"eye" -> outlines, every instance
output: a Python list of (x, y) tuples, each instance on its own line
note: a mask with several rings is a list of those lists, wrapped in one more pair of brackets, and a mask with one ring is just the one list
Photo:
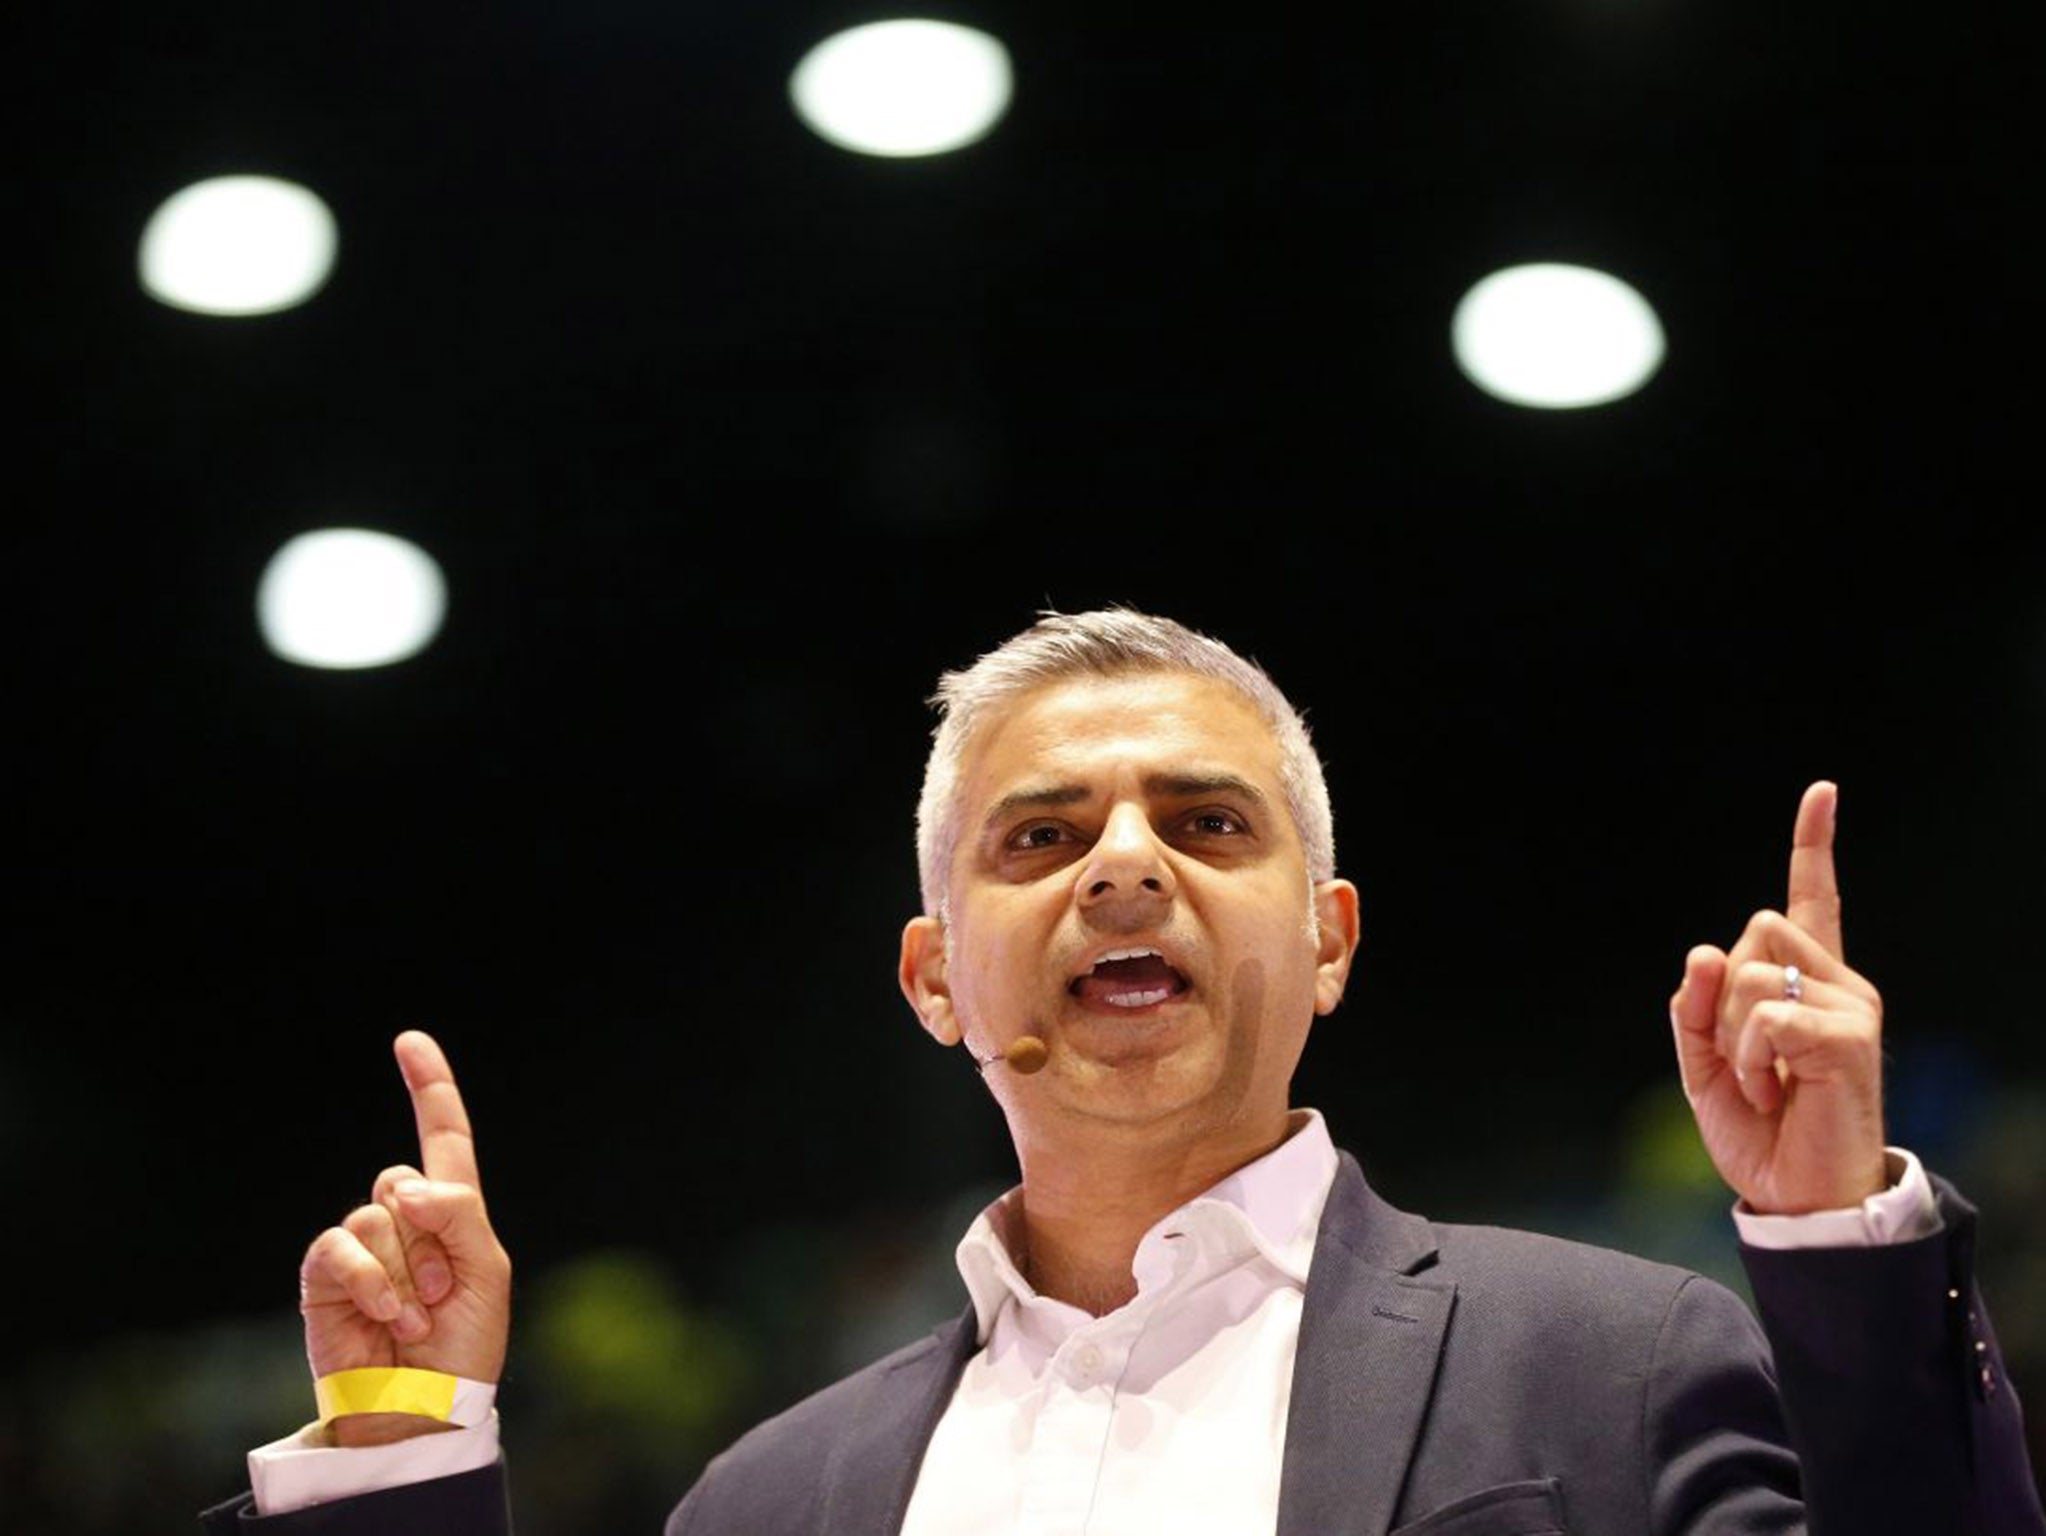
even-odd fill
[(1222, 837), (1239, 835), (1249, 830), (1243, 820), (1230, 810), (1210, 808), (1194, 812), (1185, 819), (1185, 824), (1189, 830), (1201, 836)]
[(1005, 845), (1012, 851), (1032, 851), (1054, 847), (1065, 840), (1065, 830), (1055, 823), (1039, 822), (1026, 825), (1010, 835)]

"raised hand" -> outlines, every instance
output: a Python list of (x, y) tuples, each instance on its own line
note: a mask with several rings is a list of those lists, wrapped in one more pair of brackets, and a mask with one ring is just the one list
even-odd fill
[[(510, 1261), (491, 1228), (481, 1193), (469, 1120), (447, 1060), (431, 1036), (410, 1030), (397, 1038), (393, 1047), (414, 1107), (423, 1171), (404, 1165), (389, 1167), (376, 1179), (370, 1200), (312, 1241), (301, 1268), (300, 1287), (308, 1357), (315, 1379), (343, 1370), (375, 1366), (416, 1367), (494, 1384), (502, 1372), (509, 1328)], [(368, 1426), (336, 1420), (337, 1439), (384, 1438), (437, 1425)], [(365, 1419), (386, 1420), (403, 1416), (363, 1415)], [(348, 1428), (375, 1432), (351, 1437)]]
[(1691, 949), (1671, 1010), (1681, 1077), (1706, 1147), (1720, 1174), (1755, 1212), (1792, 1214), (1854, 1206), (1886, 1186), (1881, 1083), (1881, 999), (1875, 987), (1845, 964), (1841, 933), (1841, 907), (1833, 856), (1837, 809), (1837, 786), (1821, 781), (1806, 789), (1794, 829), (1786, 910), (1757, 912), (1729, 954), (1707, 944)]

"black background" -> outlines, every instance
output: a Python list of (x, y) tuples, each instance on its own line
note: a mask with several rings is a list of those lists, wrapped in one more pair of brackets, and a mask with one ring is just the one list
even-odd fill
[[(1809, 778), (1839, 778), (1850, 957), (1885, 987), (1900, 1072), (1933, 1047), (2005, 1086), (2046, 1074), (2036, 996), (2046, 698), (2046, 548), (2037, 517), (2037, 50), (2016, 9), (1876, 14), (1865, 7), (1570, 3), (1135, 18), (1069, 5), (937, 9), (1003, 37), (1017, 62), (1016, 103), (983, 143), (933, 160), (866, 160), (816, 140), (786, 106), (786, 72), (814, 40), (877, 14), (815, 6), (278, 7), (234, 4), (25, 17), (18, 101), (7, 691), (10, 857), (0, 1094), (0, 1184), (18, 1241), (7, 1284), (45, 1346), (287, 1306), (302, 1245), (411, 1145), (388, 1036), (420, 1023), (446, 1042), (470, 1099), (497, 1218), (523, 1267), (629, 1236), (695, 1276), (767, 1214), (837, 1219), (928, 1207), (1009, 1171), (1005, 1138), (966, 1065), (918, 1032), (893, 986), (895, 935), (916, 901), (911, 826), (933, 680), (1053, 606), (1129, 601), (1210, 629), (1261, 660), (1310, 714), (1335, 793), (1340, 864), (1363, 888), (1366, 945), (1348, 1004), (1319, 1028), (1299, 1085), (1395, 1197), (1445, 1216), (1503, 1217), (1611, 1169), (1626, 1103), (1672, 1078), (1664, 1005), (1685, 949), (1780, 901), (1792, 810)], [(1517, 410), (1472, 389), (1448, 354), (1448, 314), (1479, 276), (1526, 260), (1577, 260), (1626, 277), (1662, 314), (1669, 359), (1638, 396), (1581, 413)], [(135, 240), (158, 201), (196, 178), (251, 170), (313, 186), (339, 218), (339, 266), (309, 305), (269, 318), (210, 320), (157, 306), (134, 281)], [(255, 579), (287, 536), (357, 522), (416, 539), (448, 572), (448, 627), (424, 655), (386, 671), (318, 674), (268, 655), (252, 624)]]

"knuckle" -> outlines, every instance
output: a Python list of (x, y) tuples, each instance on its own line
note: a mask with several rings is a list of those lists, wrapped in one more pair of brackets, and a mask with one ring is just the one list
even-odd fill
[(1780, 988), (1783, 974), (1782, 967), (1758, 960), (1747, 960), (1739, 968), (1736, 984), (1738, 989), (1745, 991), (1765, 992), (1772, 989)]
[(480, 1190), (470, 1185), (449, 1181), (437, 1181), (432, 1183), (430, 1192), (423, 1202), (436, 1208), (454, 1219), (465, 1220), (479, 1218), (484, 1208)]
[(374, 1199), (379, 1202), (385, 1199), (396, 1184), (404, 1180), (420, 1178), (418, 1171), (408, 1165), (392, 1165), (380, 1172), (373, 1185)]
[(344, 1230), (360, 1238), (369, 1238), (377, 1236), (389, 1230), (392, 1224), (391, 1214), (381, 1204), (364, 1204), (351, 1211), (341, 1225)]
[(308, 1246), (301, 1267), (302, 1277), (333, 1267), (338, 1257), (338, 1250), (347, 1235), (340, 1227), (330, 1227), (316, 1236)]

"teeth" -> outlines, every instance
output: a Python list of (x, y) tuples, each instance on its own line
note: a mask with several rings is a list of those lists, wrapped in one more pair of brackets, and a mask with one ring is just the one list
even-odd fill
[(1113, 1006), (1128, 1008), (1137, 1008), (1147, 1006), (1164, 1000), (1171, 995), (1168, 988), (1157, 988), (1146, 990), (1108, 995), (1105, 1000)]
[(1162, 958), (1162, 952), (1152, 947), (1135, 947), (1113, 950), (1100, 955), (1094, 963), (1094, 968), (1105, 962), (1117, 961), (1150, 956), (1158, 956)]

